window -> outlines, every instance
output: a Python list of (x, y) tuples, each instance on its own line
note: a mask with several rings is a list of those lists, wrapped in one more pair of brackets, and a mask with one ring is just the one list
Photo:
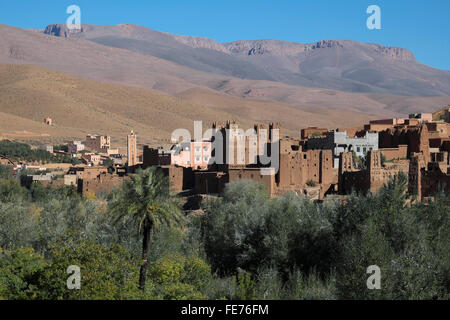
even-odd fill
[(365, 146), (363, 149), (364, 154), (365, 152), (366, 154), (367, 149)]
[(207, 152), (209, 150), (208, 146), (205, 146), (203, 149), (204, 152)]
[(196, 162), (200, 162), (200, 156), (196, 156), (195, 159)]
[(204, 162), (208, 162), (209, 160), (208, 156), (204, 156), (203, 160), (204, 158)]
[(195, 147), (195, 151), (198, 152), (200, 152), (200, 147)]
[(359, 145), (357, 148), (357, 152), (359, 153), (361, 151)]

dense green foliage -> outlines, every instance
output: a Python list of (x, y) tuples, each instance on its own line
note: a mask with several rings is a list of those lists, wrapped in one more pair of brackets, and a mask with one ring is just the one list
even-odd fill
[(6, 140), (0, 140), (0, 154), (11, 159), (15, 160), (34, 161), (38, 161), (44, 163), (69, 163), (76, 164), (80, 163), (80, 159), (71, 157), (68, 155), (54, 156), (49, 152), (45, 150), (41, 149), (32, 149), (28, 144), (17, 142), (13, 142)]
[[(330, 298), (357, 299), (448, 299), (450, 286), (450, 257), (448, 253), (450, 240), (450, 198), (443, 192), (438, 193), (434, 202), (421, 203), (408, 206), (404, 178), (399, 177), (383, 188), (378, 194), (365, 196), (352, 195), (345, 203), (315, 204), (293, 194), (288, 194), (276, 199), (268, 199), (263, 190), (248, 182), (241, 182), (229, 185), (223, 198), (212, 201), (207, 206), (202, 227), (205, 251), (214, 271), (222, 275), (236, 274), (237, 270), (244, 270), (253, 275), (261, 275), (260, 269), (271, 270), (269, 278), (262, 283), (274, 282), (273, 288), (292, 287), (292, 278), (300, 272), (300, 279), (313, 277), (315, 284), (319, 283), (318, 296)], [(365, 272), (370, 265), (378, 265), (381, 270), (382, 290), (368, 290), (366, 284), (369, 275)]]
[[(180, 212), (176, 205), (179, 201), (157, 186), (167, 186), (166, 179), (147, 171), (107, 197), (82, 198), (71, 188), (49, 189), (35, 183), (30, 189), (22, 188), (15, 179), (3, 175), (0, 179), (0, 299), (450, 299), (450, 245), (450, 197), (442, 191), (436, 194), (434, 202), (414, 203), (405, 193), (405, 180), (400, 177), (392, 181), (377, 194), (364, 196), (353, 194), (342, 202), (313, 203), (293, 192), (272, 200), (261, 185), (246, 181), (228, 184), (222, 198), (209, 200), (204, 206), (205, 215), (180, 219), (178, 224), (166, 223), (172, 212)], [(159, 228), (152, 228), (148, 251), (145, 291), (139, 290), (139, 271), (142, 264), (142, 230), (140, 221), (151, 213)], [(66, 269), (71, 264), (81, 268), (81, 290), (68, 290), (66, 284), (68, 276)], [(371, 264), (381, 268), (381, 290), (369, 290), (365, 284), (369, 276), (366, 271)], [(147, 211), (150, 204), (161, 211)]]

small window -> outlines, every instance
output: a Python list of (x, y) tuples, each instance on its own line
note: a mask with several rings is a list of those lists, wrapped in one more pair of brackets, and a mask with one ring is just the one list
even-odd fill
[(359, 154), (360, 150), (361, 152), (360, 147), (357, 147), (357, 151)]

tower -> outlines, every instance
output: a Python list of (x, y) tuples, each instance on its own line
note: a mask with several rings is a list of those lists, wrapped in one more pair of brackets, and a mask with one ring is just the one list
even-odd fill
[(130, 136), (129, 134), (127, 137), (127, 149), (128, 163), (128, 167), (134, 167), (136, 164), (136, 156), (137, 146), (136, 141), (137, 137), (132, 129)]

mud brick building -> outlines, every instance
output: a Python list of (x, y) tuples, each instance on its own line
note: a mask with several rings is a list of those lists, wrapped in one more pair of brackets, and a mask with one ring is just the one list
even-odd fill
[(69, 141), (68, 144), (68, 153), (73, 154), (75, 154), (79, 152), (84, 150), (85, 149), (85, 145), (80, 141), (75, 141)]
[(97, 154), (91, 153), (86, 153), (81, 156), (81, 160), (86, 164), (90, 164), (94, 166), (99, 166), (101, 161), (101, 156)]
[(394, 160), (389, 163), (382, 164), (381, 158), (382, 150), (371, 150), (367, 156), (367, 169), (355, 169), (353, 159), (353, 153), (341, 153), (341, 158), (339, 172), (339, 192), (342, 194), (348, 194), (353, 191), (359, 191), (365, 193), (369, 192), (376, 193), (381, 188), (401, 173), (402, 173), (408, 178), (410, 161), (408, 160)]
[(432, 153), (430, 157), (430, 161), (427, 161), (425, 156), (421, 153), (416, 153), (412, 155), (409, 176), (409, 185), (408, 192), (417, 196), (419, 200), (432, 196), (437, 192), (440, 187), (450, 193), (450, 157), (449, 152), (445, 151), (444, 152)]
[(347, 130), (342, 132), (335, 130), (326, 133), (325, 137), (315, 137), (308, 139), (307, 144), (306, 143), (307, 149), (323, 149), (332, 150), (333, 154), (333, 168), (339, 168), (340, 154), (344, 152), (355, 152), (358, 157), (365, 157), (368, 151), (377, 150), (379, 146), (379, 137), (377, 132), (365, 132), (363, 137), (354, 136), (354, 131), (349, 137)]
[[(448, 123), (430, 121), (428, 116), (421, 115), (405, 119), (392, 119), (371, 121), (367, 131), (360, 127), (332, 130), (312, 127), (301, 130), (301, 139), (281, 137), (279, 124), (257, 124), (250, 130), (245, 131), (234, 121), (213, 124), (213, 136), (210, 144), (199, 143), (199, 156), (203, 146), (208, 146), (212, 160), (217, 160), (216, 156), (224, 161), (217, 163), (209, 162), (203, 166), (192, 166), (192, 150), (197, 145), (192, 143), (180, 144), (177, 161), (158, 150), (144, 147), (144, 168), (151, 165), (159, 167), (168, 176), (173, 190), (179, 192), (191, 189), (195, 195), (221, 194), (227, 183), (243, 180), (249, 180), (262, 183), (272, 197), (291, 191), (306, 195), (311, 199), (322, 200), (326, 196), (339, 193), (344, 196), (353, 190), (365, 193), (375, 193), (390, 181), (402, 173), (409, 179), (409, 191), (414, 192), (422, 198), (433, 195), (440, 184), (449, 183), (450, 167), (448, 152), (450, 152), (450, 128)], [(273, 168), (261, 160), (278, 159), (279, 167)], [(278, 136), (272, 136), (271, 129), (278, 129)], [(187, 155), (181, 155), (185, 150)], [(360, 157), (366, 160), (361, 162)]]
[(298, 141), (292, 140), (284, 139), (280, 141), (280, 168), (275, 180), (278, 193), (288, 190), (300, 191), (308, 187), (315, 185), (320, 185), (321, 189), (321, 198), (329, 190), (332, 185), (337, 185), (338, 181), (338, 170), (333, 167), (333, 155), (332, 150), (311, 150), (303, 151)]
[(112, 148), (111, 147), (110, 137), (109, 136), (99, 135), (87, 135), (86, 138), (85, 145), (85, 149), (94, 152), (104, 153), (108, 153), (108, 149)]
[(101, 174), (108, 173), (107, 168), (103, 167), (97, 167), (81, 166), (77, 166), (75, 167), (71, 167), (68, 172), (67, 174), (70, 175), (76, 175), (77, 179), (84, 179), (86, 180), (93, 179), (99, 175)]
[(171, 159), (171, 153), (167, 153), (162, 150), (154, 148), (152, 148), (148, 146), (144, 146), (143, 149), (143, 162), (142, 166), (144, 170), (145, 169), (151, 166), (164, 166), (171, 165), (172, 160)]
[(79, 179), (77, 184), (78, 190), (82, 195), (96, 194), (100, 192), (109, 193), (116, 188), (120, 187), (123, 182), (126, 178), (111, 174), (107, 173), (102, 173), (97, 176), (89, 179), (85, 178)]
[(325, 128), (311, 127), (307, 127), (309, 128), (302, 129), (301, 132), (301, 139), (304, 140), (314, 137), (319, 137), (325, 135), (329, 130)]
[(386, 161), (397, 160), (404, 160), (408, 159), (408, 145), (400, 145), (396, 148), (380, 148), (379, 150), (384, 156)]
[(429, 138), (430, 140), (428, 128), (426, 125), (402, 125), (392, 128), (388, 129), (379, 133), (379, 144), (380, 148), (397, 148), (401, 145), (407, 145), (408, 147), (407, 154), (410, 155), (413, 153), (423, 153), (427, 161), (429, 161)]
[(406, 119), (400, 118), (393, 118), (391, 119), (373, 120), (369, 122), (369, 124), (364, 125), (364, 130), (367, 131), (377, 132), (386, 130), (395, 126), (404, 124), (405, 120)]

